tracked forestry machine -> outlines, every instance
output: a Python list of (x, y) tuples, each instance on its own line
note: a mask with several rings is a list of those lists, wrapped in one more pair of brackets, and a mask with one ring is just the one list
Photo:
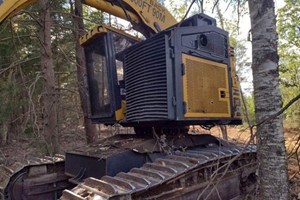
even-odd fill
[[(206, 127), (217, 125), (237, 125), (242, 123), (239, 84), (235, 72), (233, 49), (229, 45), (228, 33), (217, 27), (215, 19), (203, 14), (196, 15), (177, 23), (173, 16), (155, 0), (84, 0), (83, 3), (129, 21), (136, 30), (145, 36), (143, 41), (121, 30), (105, 25), (98, 25), (79, 40), (85, 51), (89, 97), (90, 118), (95, 122), (110, 125), (119, 124), (125, 127), (134, 127), (135, 134), (113, 136), (88, 146), (68, 152), (65, 156), (48, 157), (32, 160), (26, 164), (18, 163), (1, 167), (0, 190), (2, 199), (16, 200), (25, 199), (59, 199), (63, 200), (104, 199), (238, 199), (253, 191), (255, 183), (256, 159), (255, 146), (234, 145), (211, 135), (189, 132), (189, 125), (200, 125)], [(4, 0), (0, 6), (0, 20), (2, 21), (23, 7), (35, 1), (25, 0)]]

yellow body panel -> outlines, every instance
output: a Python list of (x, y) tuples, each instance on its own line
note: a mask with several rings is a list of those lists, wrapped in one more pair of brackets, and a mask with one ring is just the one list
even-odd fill
[(233, 87), (237, 88), (241, 87), (239, 85), (239, 80), (237, 78), (235, 66), (235, 62), (236, 62), (234, 54), (234, 48), (232, 47), (229, 48), (230, 56), (231, 69), (232, 85)]
[(240, 85), (239, 80), (236, 73), (235, 64), (234, 48), (232, 47), (231, 46), (229, 50), (230, 54), (231, 71), (232, 83), (232, 90), (233, 104), (235, 108), (234, 117), (237, 118), (242, 118), (241, 100), (240, 91)]
[[(122, 8), (115, 5), (112, 5), (112, 3), (102, 0), (84, 0), (83, 3), (90, 6), (102, 11), (106, 12), (113, 15), (127, 20), (126, 14)], [(127, 10), (127, 15), (130, 17), (133, 22), (138, 24), (140, 23), (140, 19), (139, 18), (135, 13), (128, 11)]]
[(106, 25), (99, 25), (101, 26), (96, 26), (91, 30), (85, 34), (85, 35), (80, 38), (80, 44), (82, 45), (90, 40), (96, 36), (99, 35), (106, 33), (108, 30), (119, 34), (132, 39), (137, 41), (141, 41), (142, 40), (137, 37), (135, 37), (119, 29), (114, 28)]
[(26, 6), (36, 1), (37, 0), (4, 0), (0, 6), (0, 23), (8, 17), (14, 14), (21, 9)]
[(228, 75), (227, 66), (224, 64), (211, 61), (193, 56), (182, 54), (182, 59), (185, 66), (185, 73), (183, 77), (183, 97), (186, 104), (186, 110), (185, 117), (188, 118), (223, 117), (230, 117), (230, 105), (228, 79)]
[(120, 121), (124, 119), (125, 118), (126, 110), (126, 101), (124, 100), (122, 100), (121, 104), (121, 108), (115, 111), (115, 115), (116, 121)]

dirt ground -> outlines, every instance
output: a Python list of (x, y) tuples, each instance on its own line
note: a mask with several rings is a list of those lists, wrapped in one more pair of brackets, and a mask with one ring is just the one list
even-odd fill
[[(10, 140), (8, 144), (4, 146), (0, 146), (0, 164), (12, 163), (16, 161), (25, 162), (31, 158), (36, 157), (42, 158), (41, 157), (45, 156), (45, 148), (41, 142), (37, 137), (29, 137), (25, 135), (23, 136), (19, 136)], [(64, 155), (68, 151), (82, 147), (86, 145), (85, 133), (83, 127), (80, 127), (75, 130), (71, 130), (66, 133), (60, 134), (59, 139), (59, 148), (60, 146), (59, 154)], [(125, 128), (121, 129), (118, 127), (110, 127), (98, 126), (98, 134), (96, 140), (97, 140), (117, 134), (122, 134), (131, 133), (133, 130), (129, 128)]]
[[(4, 146), (0, 147), (0, 164), (5, 162), (9, 160), (13, 161), (18, 160), (22, 161), (30, 158), (31, 157), (41, 157), (45, 153), (39, 142), (36, 138), (30, 138), (25, 136), (11, 140), (10, 143)], [(71, 131), (68, 133), (61, 134), (59, 138), (60, 150), (60, 154), (63, 154), (67, 151), (86, 145), (86, 142), (84, 134), (84, 130), (82, 128), (75, 131)], [(228, 136), (228, 140), (232, 142), (244, 143), (245, 145), (249, 140), (251, 135), (249, 129), (241, 127), (231, 126), (227, 127)], [(288, 152), (292, 151), (296, 144), (297, 146), (297, 140), (300, 140), (299, 136), (300, 130), (294, 129), (286, 129), (285, 132), (286, 145)], [(111, 127), (107, 128), (101, 127), (98, 134), (97, 139), (99, 139), (114, 135), (115, 134), (121, 134), (132, 133), (134, 130), (130, 129)], [(191, 126), (189, 131), (196, 132), (212, 134), (217, 137), (222, 137), (221, 129), (217, 126), (209, 130), (205, 130), (197, 126)]]

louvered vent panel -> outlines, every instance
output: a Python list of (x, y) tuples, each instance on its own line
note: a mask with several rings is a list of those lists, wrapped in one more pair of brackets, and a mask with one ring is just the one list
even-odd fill
[(127, 121), (132, 122), (142, 121), (163, 120), (168, 118), (167, 91), (166, 57), (165, 36), (163, 34), (159, 36), (142, 43), (134, 46), (134, 48), (130, 48), (125, 54), (124, 59), (124, 64), (126, 76), (125, 75), (126, 98), (126, 113)]

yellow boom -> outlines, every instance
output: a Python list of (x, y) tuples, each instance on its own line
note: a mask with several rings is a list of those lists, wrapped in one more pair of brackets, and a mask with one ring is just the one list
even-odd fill
[(1, 23), (8, 17), (9, 17), (14, 14), (21, 9), (26, 6), (36, 1), (34, 0), (0, 0), (0, 23)]

